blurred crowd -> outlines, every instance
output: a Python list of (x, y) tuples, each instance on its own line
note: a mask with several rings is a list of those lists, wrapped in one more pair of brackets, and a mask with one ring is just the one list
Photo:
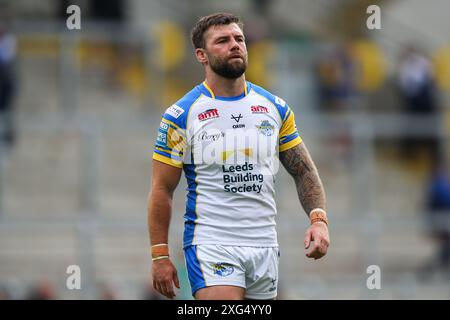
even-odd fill
[(8, 31), (6, 25), (0, 20), (0, 147), (4, 144), (5, 149), (13, 146), (15, 139), (15, 134), (13, 118), (13, 100), (16, 86), (14, 65), (16, 53), (16, 40), (13, 34)]
[[(397, 151), (400, 161), (407, 163), (414, 161), (423, 156), (427, 159), (424, 195), (425, 200), (421, 209), (425, 212), (424, 221), (427, 235), (432, 239), (436, 246), (436, 252), (435, 256), (424, 262), (418, 273), (421, 279), (429, 279), (436, 271), (442, 271), (450, 278), (450, 164), (445, 148), (446, 136), (440, 136), (440, 122), (445, 115), (444, 108), (439, 102), (439, 92), (436, 82), (436, 77), (431, 59), (415, 45), (406, 45), (402, 51), (397, 64), (397, 71), (393, 80), (395, 94), (398, 102), (395, 113), (403, 115), (403, 121), (399, 124), (406, 134), (397, 143)], [(353, 111), (356, 105), (355, 98), (367, 93), (360, 89), (361, 77), (361, 67), (350, 44), (337, 45), (331, 50), (325, 50), (318, 60), (315, 69), (319, 106), (323, 113), (334, 115)], [(428, 118), (433, 130), (422, 135), (407, 134), (419, 122)], [(333, 144), (342, 144), (346, 148), (351, 148), (350, 134), (344, 134), (333, 139)]]

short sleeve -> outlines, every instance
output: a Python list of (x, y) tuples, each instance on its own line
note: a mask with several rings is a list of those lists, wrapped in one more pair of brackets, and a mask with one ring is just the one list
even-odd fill
[(279, 151), (282, 152), (294, 147), (302, 142), (302, 140), (299, 134), (295, 123), (295, 119), (293, 111), (286, 105), (287, 110), (285, 114), (282, 122), (282, 126), (280, 130), (279, 137)]
[(153, 153), (153, 159), (175, 167), (182, 168), (183, 164), (184, 153), (186, 149), (186, 131), (182, 124), (173, 117), (173, 113), (166, 111), (162, 118), (158, 129), (155, 147)]

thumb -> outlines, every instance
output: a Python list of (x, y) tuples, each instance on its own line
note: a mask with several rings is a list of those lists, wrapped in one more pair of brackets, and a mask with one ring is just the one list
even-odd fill
[(310, 245), (311, 239), (311, 234), (309, 230), (306, 233), (304, 240), (305, 249), (308, 249)]

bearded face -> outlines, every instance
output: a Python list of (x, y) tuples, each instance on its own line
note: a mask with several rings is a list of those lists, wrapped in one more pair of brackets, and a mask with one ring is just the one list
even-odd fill
[(221, 76), (225, 78), (231, 79), (235, 79), (240, 77), (246, 70), (248, 62), (247, 61), (247, 57), (242, 54), (237, 53), (232, 55), (228, 57), (223, 57), (216, 55), (212, 55), (211, 53), (207, 53), (210, 66), (213, 71)]
[(232, 79), (236, 79), (240, 77), (245, 73), (248, 63), (247, 50), (245, 42), (245, 38), (243, 32), (236, 23), (234, 23), (227, 25), (220, 25), (211, 27), (204, 35), (205, 41), (205, 47), (201, 49), (197, 49), (196, 53), (200, 62), (206, 65), (207, 64), (212, 71), (225, 78)]

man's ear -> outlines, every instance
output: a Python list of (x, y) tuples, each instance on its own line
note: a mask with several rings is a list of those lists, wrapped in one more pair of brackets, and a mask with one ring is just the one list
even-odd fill
[(208, 58), (204, 49), (202, 48), (199, 48), (195, 49), (195, 54), (198, 61), (202, 64), (204, 64), (208, 62)]

